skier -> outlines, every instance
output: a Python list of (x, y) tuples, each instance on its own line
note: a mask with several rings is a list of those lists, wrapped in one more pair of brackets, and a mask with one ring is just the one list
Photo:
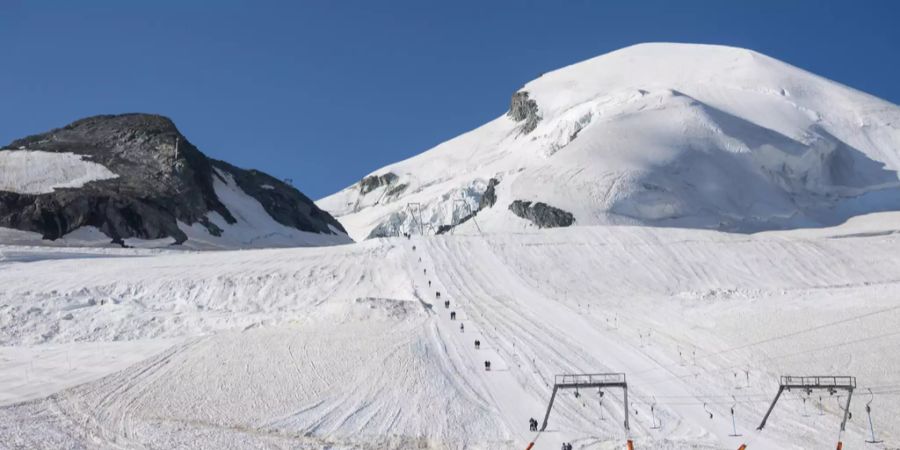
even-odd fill
[(445, 308), (449, 308), (450, 301), (448, 300), (447, 300), (443, 303), (445, 304)]
[(464, 324), (461, 323), (460, 326), (460, 331), (463, 332), (464, 332)]
[(439, 299), (441, 298), (441, 294), (440, 291), (436, 291), (436, 298)]
[(476, 338), (474, 345), (475, 345), (475, 349), (480, 349), (480, 340), (477, 340)]
[(489, 361), (485, 361), (484, 366), (485, 364), (485, 369), (486, 371), (490, 371), (491, 369), (491, 362)]
[(431, 280), (428, 280), (428, 286), (431, 287)]
[(455, 320), (456, 318), (456, 313), (455, 311), (451, 311), (450, 316), (451, 320)]

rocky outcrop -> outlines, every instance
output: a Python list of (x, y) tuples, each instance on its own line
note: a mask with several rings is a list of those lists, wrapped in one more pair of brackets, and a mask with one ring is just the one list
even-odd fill
[(381, 187), (390, 185), (398, 180), (398, 176), (392, 172), (388, 172), (381, 175), (373, 175), (365, 177), (359, 182), (360, 193), (364, 195)]
[(437, 229), (436, 234), (444, 234), (450, 231), (457, 226), (466, 222), (475, 217), (478, 213), (484, 209), (492, 207), (496, 202), (496, 196), (495, 187), (499, 184), (499, 180), (495, 178), (491, 178), (489, 181), (487, 186), (479, 201), (478, 209), (463, 217), (454, 224), (446, 224), (442, 225)]
[(495, 178), (491, 178), (488, 183), (488, 185), (479, 202), (479, 211), (493, 206), (497, 201), (495, 189), (498, 184), (499, 184), (499, 180)]
[(530, 99), (527, 91), (519, 91), (514, 93), (511, 99), (510, 106), (507, 116), (517, 122), (523, 122), (521, 129), (521, 134), (527, 134), (535, 129), (540, 119), (537, 103), (532, 99)]
[(575, 221), (574, 216), (570, 213), (541, 202), (533, 203), (529, 201), (516, 200), (509, 205), (510, 211), (517, 216), (530, 221), (541, 228), (567, 227), (573, 225)]
[(262, 172), (237, 168), (224, 162), (209, 159), (179, 132), (171, 119), (147, 113), (97, 116), (79, 120), (62, 128), (14, 141), (0, 151), (38, 151), (81, 155), (84, 159), (101, 164), (118, 176), (114, 178), (91, 181), (78, 188), (57, 188), (48, 193), (36, 194), (0, 191), (0, 226), (39, 233), (46, 239), (54, 240), (80, 227), (94, 226), (119, 244), (126, 238), (157, 239), (169, 237), (181, 244), (188, 238), (178, 226), (179, 221), (188, 224), (200, 223), (213, 235), (220, 235), (223, 230), (210, 221), (208, 214), (216, 212), (230, 225), (237, 220), (218, 197), (213, 186), (213, 177), (220, 177), (217, 170), (230, 173), (244, 192), (256, 199), (277, 222), (303, 231), (332, 234), (343, 229), (339, 223), (296, 189)]

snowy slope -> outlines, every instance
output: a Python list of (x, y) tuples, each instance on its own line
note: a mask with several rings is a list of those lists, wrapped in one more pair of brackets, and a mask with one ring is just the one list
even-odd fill
[(186, 247), (197, 249), (223, 249), (330, 245), (345, 244), (352, 241), (342, 230), (332, 228), (333, 235), (308, 232), (286, 226), (276, 221), (267, 212), (261, 203), (240, 188), (231, 174), (215, 168), (219, 177), (213, 177), (213, 188), (218, 198), (237, 221), (229, 224), (222, 216), (215, 212), (209, 213), (209, 220), (224, 231), (220, 236), (211, 235), (203, 225), (196, 223), (189, 225), (179, 221), (179, 227), (189, 237)]
[(512, 214), (508, 206), (516, 200), (540, 202), (573, 214), (576, 225), (611, 224), (640, 224), (744, 231), (834, 225), (861, 213), (900, 209), (898, 174), (900, 159), (900, 107), (749, 50), (719, 46), (680, 44), (642, 44), (617, 51), (545, 74), (521, 88), (513, 100), (510, 113), (410, 159), (381, 168), (361, 182), (317, 202), (338, 218), (355, 239), (409, 232), (432, 233), (476, 210), (490, 178), (498, 180), (496, 205), (482, 210), (465, 228), (514, 231), (535, 225)]
[[(578, 227), (537, 232), (382, 239), (338, 247), (131, 255), (125, 250), (105, 250), (113, 258), (61, 256), (51, 249), (2, 248), (14, 256), (0, 267), (0, 389), (0, 442), (23, 448), (287, 448), (382, 449), (386, 448), (521, 449), (534, 439), (538, 449), (557, 449), (564, 440), (581, 449), (623, 448), (622, 394), (609, 389), (602, 403), (594, 391), (559, 396), (546, 433), (528, 433), (526, 419), (543, 415), (553, 375), (563, 372), (627, 372), (632, 431), (638, 449), (722, 449), (747, 443), (751, 449), (833, 448), (838, 436), (838, 397), (784, 396), (763, 433), (754, 431), (781, 374), (852, 374), (861, 386), (852, 403), (853, 417), (843, 438), (847, 449), (864, 447), (866, 387), (874, 391), (873, 418), (886, 449), (900, 446), (898, 394), (900, 390), (900, 333), (900, 213), (856, 217), (841, 227), (741, 235), (702, 230), (637, 227)], [(108, 376), (57, 392), (73, 373), (79, 382), (101, 374), (78, 363), (78, 354), (108, 366)], [(108, 341), (132, 341), (124, 357), (155, 355), (126, 369), (107, 355), (117, 350)], [(740, 438), (730, 437), (732, 405)], [(156, 339), (172, 339), (176, 344), (163, 351)], [(492, 372), (482, 369), (483, 360), (493, 361)]]

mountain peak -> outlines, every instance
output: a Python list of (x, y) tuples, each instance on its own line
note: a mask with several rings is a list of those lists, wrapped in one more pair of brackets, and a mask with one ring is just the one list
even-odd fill
[(51, 131), (13, 141), (0, 156), (0, 211), (0, 226), (38, 233), (45, 239), (57, 240), (82, 228), (94, 230), (98, 238), (124, 245), (128, 239), (141, 246), (144, 241), (162, 241), (199, 247), (287, 246), (347, 242), (342, 226), (291, 185), (259, 171), (240, 169), (224, 162), (210, 159), (180, 133), (171, 119), (160, 115), (133, 113), (87, 117)]
[[(514, 93), (505, 115), (410, 159), (379, 169), (376, 174), (392, 173), (391, 183), (366, 193), (352, 187), (319, 201), (323, 207), (339, 217), (355, 238), (473, 227), (482, 230), (514, 230), (556, 223), (514, 205), (542, 204), (549, 217), (572, 217), (565, 225), (631, 224), (709, 228), (743, 232), (780, 228), (832, 225), (858, 213), (900, 209), (900, 189), (897, 172), (900, 167), (900, 107), (751, 50), (726, 46), (671, 43), (650, 43), (631, 46), (543, 74)], [(500, 208), (480, 207), (489, 184)]]

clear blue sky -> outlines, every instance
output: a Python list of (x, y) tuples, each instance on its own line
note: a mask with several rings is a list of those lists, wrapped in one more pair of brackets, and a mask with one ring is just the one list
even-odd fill
[(281, 178), (292, 177), (300, 190), (317, 199), (352, 183), (378, 167), (418, 153), (504, 113), (511, 93), (538, 74), (632, 44), (650, 41), (702, 42), (748, 47), (896, 103), (900, 103), (900, 1), (616, 1), (319, 1), (98, 1), (0, 0), (0, 140), (4, 145), (15, 138), (61, 126), (81, 117), (103, 113), (150, 112), (170, 116), (188, 138), (209, 155), (241, 166), (261, 169)]

